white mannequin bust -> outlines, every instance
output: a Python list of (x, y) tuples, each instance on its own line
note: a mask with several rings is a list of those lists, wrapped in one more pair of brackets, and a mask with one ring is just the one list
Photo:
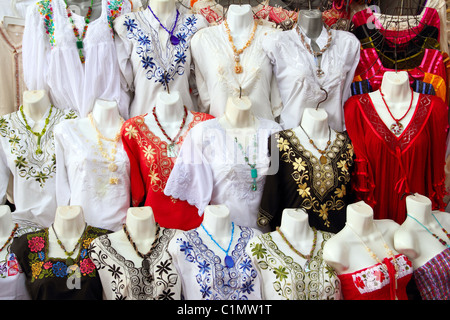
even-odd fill
[[(230, 242), (232, 229), (229, 208), (225, 205), (209, 205), (204, 209), (203, 220), (202, 225), (198, 229), (202, 236), (203, 242), (217, 254), (223, 260), (226, 254), (217, 247), (217, 246), (204, 231), (202, 227), (203, 226), (214, 239), (222, 248), (226, 250)], [(233, 244), (230, 250), (229, 255), (231, 255), (231, 251), (233, 248)], [(234, 242), (236, 239), (234, 237)]]
[[(168, 19), (173, 13), (176, 9), (175, 0), (148, 0), (147, 4), (162, 24), (164, 25), (166, 29), (171, 30), (172, 26), (168, 24)], [(169, 33), (160, 26), (159, 29), (159, 34), (160, 44), (166, 44), (169, 37)], [(165, 45), (161, 45), (161, 50), (166, 51), (166, 47)], [(147, 12), (147, 14), (152, 16), (152, 12)], [(147, 7), (146, 11), (149, 11)]]
[[(327, 112), (323, 109), (305, 108), (303, 112), (301, 123), (301, 127), (296, 127), (292, 129), (296, 135), (300, 140), (305, 148), (312, 153), (318, 160), (321, 155), (309, 142), (308, 136), (313, 140), (315, 145), (322, 150), (326, 149), (328, 140), (334, 141), (336, 137), (336, 132), (329, 127), (328, 116)], [(302, 127), (304, 130), (303, 132)]]
[(381, 260), (388, 256), (384, 245), (384, 240), (395, 256), (397, 254), (394, 250), (394, 234), (400, 225), (390, 219), (374, 220), (372, 208), (362, 201), (347, 205), (347, 221), (345, 227), (334, 236), (328, 240), (324, 247), (323, 254), (324, 259), (338, 274), (351, 273), (377, 264), (378, 262), (374, 260), (366, 249), (364, 243)]
[(433, 218), (432, 213), (446, 230), (450, 230), (450, 215), (446, 212), (432, 211), (432, 204), (430, 199), (420, 194), (415, 194), (406, 197), (407, 217), (395, 234), (394, 240), (396, 250), (405, 255), (411, 260), (414, 269), (419, 268), (432, 258), (440, 253), (448, 247), (443, 245), (426, 230), (423, 225), (450, 245), (450, 241), (442, 230), (437, 221)]
[(247, 4), (241, 5), (231, 4), (228, 8), (226, 15), (226, 20), (228, 24), (233, 40), (234, 44), (237, 49), (241, 49), (246, 43), (253, 28), (254, 24), (253, 14), (251, 5)]
[[(409, 81), (409, 74), (405, 71), (399, 71), (397, 72), (389, 71), (384, 73), (380, 89), (376, 91), (369, 93), (369, 95), (378, 114), (388, 128), (395, 122), (388, 110), (382, 99), (381, 92), (384, 96), (384, 99), (392, 114), (398, 120), (406, 114), (405, 118), (400, 121), (404, 129), (407, 127), (413, 116), (419, 98), (419, 94), (412, 91)], [(411, 108), (407, 114), (406, 113), (408, 110), (411, 103), (411, 96), (413, 99)]]
[[(125, 224), (128, 232), (132, 240), (136, 245), (139, 252), (145, 255), (148, 253), (156, 237), (156, 232), (157, 228), (152, 208), (150, 207), (133, 207), (128, 209)], [(143, 259), (135, 252), (123, 229), (120, 230), (108, 235), (112, 245), (117, 252), (128, 260), (132, 260), (136, 267), (140, 267)]]
[(251, 142), (253, 136), (257, 131), (259, 125), (259, 121), (254, 115), (252, 111), (252, 104), (249, 98), (245, 96), (239, 97), (230, 96), (227, 101), (227, 102), (224, 114), (218, 120), (219, 124), (225, 129), (230, 136), (237, 138), (244, 148)]
[(317, 39), (320, 35), (322, 31), (323, 26), (322, 13), (320, 10), (315, 9), (313, 10), (299, 10), (298, 24), (301, 29), (309, 39), (313, 40)]
[[(12, 232), (15, 226), (15, 224), (13, 221), (10, 207), (7, 205), (0, 205), (0, 246), (1, 246), (6, 243), (6, 242), (11, 235)], [(0, 253), (0, 261), (4, 261), (8, 253), (6, 249), (1, 252)], [(12, 240), (10, 243), (11, 244)]]
[[(62, 243), (67, 251), (72, 251), (85, 230), (86, 224), (82, 207), (80, 206), (59, 206), (56, 211), (54, 223), (49, 229), (48, 236), (49, 245), (48, 250), (48, 256), (54, 258), (67, 258), (67, 257), (63, 250), (57, 242), (58, 238)], [(71, 257), (75, 260), (81, 246), (77, 248)]]
[(35, 121), (34, 127), (32, 127), (32, 131), (38, 131), (42, 130), (45, 123), (39, 124), (37, 122), (42, 119), (48, 109), (52, 105), (48, 94), (46, 90), (31, 90), (23, 92), (23, 109), (24, 113)]

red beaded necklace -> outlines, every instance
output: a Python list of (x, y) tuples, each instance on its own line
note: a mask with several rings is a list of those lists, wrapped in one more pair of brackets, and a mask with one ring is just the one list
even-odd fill
[(16, 232), (18, 228), (18, 224), (16, 222), (15, 226), (12, 231), (10, 235), (4, 245), (0, 248), (0, 252), (3, 251), (3, 250), (10, 242), (13, 238), (15, 233)]
[(181, 133), (183, 128), (185, 125), (188, 114), (188, 111), (185, 105), (184, 108), (184, 116), (178, 132), (174, 138), (173, 139), (169, 137), (164, 129), (160, 123), (156, 114), (156, 107), (153, 108), (152, 112), (156, 122), (159, 128), (160, 128), (162, 132), (165, 136), (170, 142), (168, 146), (168, 156), (171, 157), (177, 157), (176, 142), (176, 141)]
[(77, 39), (76, 43), (77, 49), (78, 49), (81, 62), (84, 64), (85, 60), (85, 57), (83, 51), (83, 41), (85, 37), (89, 24), (93, 9), (93, 0), (91, 0), (91, 4), (86, 15), (85, 20), (85, 25), (81, 37), (78, 29), (76, 26), (72, 17), (72, 12), (68, 5), (66, 0), (66, 8), (68, 17), (73, 29), (74, 34)]
[(403, 130), (403, 125), (399, 122), (404, 119), (409, 112), (412, 106), (414, 96), (412, 87), (411, 89), (411, 99), (409, 107), (405, 114), (400, 118), (396, 119), (391, 112), (384, 98), (384, 94), (382, 92), (380, 88), (380, 91), (381, 97), (390, 115), (395, 122), (395, 123), (390, 126), (390, 130), (396, 135), (399, 135)]

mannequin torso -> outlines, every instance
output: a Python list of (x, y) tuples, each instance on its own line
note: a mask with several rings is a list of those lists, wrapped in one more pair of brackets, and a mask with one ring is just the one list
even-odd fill
[[(58, 243), (58, 238), (66, 249), (68, 251), (75, 247), (85, 230), (86, 223), (84, 217), (83, 211), (81, 206), (61, 206), (57, 208), (53, 225), (49, 228), (48, 237), (49, 244), (48, 251), (48, 257), (55, 258), (67, 258), (67, 257), (64, 251)], [(76, 250), (71, 257), (74, 259), (79, 252)]]
[[(385, 72), (381, 85), (380, 90), (369, 93), (369, 95), (378, 114), (389, 129), (394, 122), (393, 116), (394, 118), (399, 119), (405, 116), (400, 122), (404, 130), (412, 119), (419, 98), (419, 94), (412, 91), (409, 82), (409, 77), (407, 71), (400, 71), (398, 72)], [(382, 98), (381, 93), (384, 95), (384, 99), (388, 107), (387, 108)], [(389, 110), (392, 114), (392, 116), (390, 115)], [(411, 109), (409, 110), (410, 105), (411, 105)]]
[[(160, 22), (169, 32), (172, 28), (172, 26), (167, 24), (168, 19), (173, 13), (176, 9), (175, 2), (174, 0), (149, 0), (148, 5), (153, 13), (149, 12), (150, 15), (154, 15), (158, 18)], [(170, 34), (160, 26), (158, 31), (160, 43), (162, 44), (166, 44)], [(161, 44), (161, 49), (164, 53), (166, 50), (166, 46)]]
[[(321, 49), (316, 42), (316, 40), (320, 35), (322, 31), (323, 26), (322, 13), (318, 10), (303, 10), (299, 11), (298, 24), (301, 30), (305, 33), (306, 37), (310, 39), (310, 44), (313, 50), (313, 51), (317, 52)], [(317, 62), (319, 66), (322, 58), (320, 54), (317, 58)]]
[(229, 6), (226, 16), (226, 18), (234, 44), (237, 49), (241, 49), (246, 43), (253, 28), (254, 24), (253, 14), (251, 6), (249, 4), (241, 5), (237, 5), (233, 4)]
[(336, 132), (329, 127), (328, 119), (328, 115), (325, 110), (321, 109), (306, 108), (303, 113), (303, 114), (300, 126), (292, 129), (300, 140), (305, 148), (312, 153), (318, 160), (321, 155), (317, 149), (310, 144), (309, 140), (312, 139), (314, 143), (320, 150), (324, 150), (328, 148), (327, 141), (334, 141), (336, 137)]
[(314, 237), (314, 233), (309, 224), (308, 219), (308, 214), (304, 211), (300, 209), (285, 209), (282, 216), (281, 223), (279, 228), (286, 238), (293, 246), (297, 250), (301, 252), (306, 254), (310, 252)]
[(23, 94), (23, 112), (34, 120), (34, 125), (31, 129), (34, 131), (38, 131), (42, 130), (46, 122), (40, 121), (43, 117), (48, 109), (52, 105), (49, 97), (47, 91), (43, 90), (32, 90), (30, 91), (25, 91)]
[(388, 256), (386, 248), (384, 246), (385, 242), (390, 249), (396, 254), (393, 249), (394, 245), (393, 241), (394, 233), (398, 228), (398, 224), (391, 220), (373, 220), (373, 209), (362, 201), (347, 206), (347, 219), (346, 226), (325, 244), (323, 255), (324, 259), (338, 274), (351, 273), (378, 264), (365, 247), (365, 245), (381, 260)]
[(214, 252), (221, 257), (222, 261), (226, 255), (220, 250), (216, 250), (217, 246), (218, 245), (214, 244), (208, 235), (204, 230), (205, 228), (208, 232), (221, 247), (225, 249), (228, 248), (230, 241), (232, 229), (229, 210), (225, 205), (210, 205), (206, 207), (204, 212), (202, 226), (198, 228), (199, 232), (200, 232), (205, 243), (207, 243), (209, 248), (214, 248)]
[[(399, 252), (404, 254), (412, 261), (414, 269), (419, 268), (432, 258), (440, 253), (448, 247), (442, 244), (427, 231), (425, 227), (440, 238), (449, 243), (450, 242), (446, 235), (441, 229), (439, 222), (446, 229), (450, 231), (450, 218), (447, 212), (432, 211), (432, 207), (431, 200), (424, 196), (417, 194), (407, 196), (406, 201), (407, 210), (408, 214), (406, 219), (396, 232), (394, 237), (395, 245), (395, 249)], [(439, 223), (432, 217), (435, 216)]]

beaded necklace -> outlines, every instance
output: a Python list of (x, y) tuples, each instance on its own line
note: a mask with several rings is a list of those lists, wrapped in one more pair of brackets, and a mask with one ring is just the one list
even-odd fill
[(321, 164), (326, 164), (328, 160), (326, 156), (325, 155), (328, 148), (331, 144), (331, 131), (330, 126), (328, 126), (329, 134), (329, 139), (328, 139), (326, 148), (323, 150), (319, 149), (315, 144), (314, 142), (300, 124), (300, 127), (306, 135), (308, 138), (311, 145), (321, 154), (320, 159)]
[(206, 229), (203, 224), (203, 222), (201, 225), (203, 229), (213, 242), (225, 253), (225, 257), (224, 261), (227, 268), (231, 268), (234, 267), (235, 264), (233, 258), (228, 254), (233, 240), (234, 232), (234, 222), (231, 223), (232, 226), (231, 237), (230, 241), (226, 250), (222, 248), (209, 232)]
[(257, 150), (258, 146), (256, 134), (255, 133), (253, 141), (254, 140), (253, 144), (254, 148), (253, 159), (253, 164), (249, 163), (249, 158), (247, 154), (246, 154), (242, 145), (238, 141), (237, 137), (235, 137), (234, 141), (238, 146), (242, 153), (244, 157), (244, 159), (247, 164), (251, 169), (251, 177), (253, 181), (252, 182), (251, 190), (253, 191), (257, 191), (257, 187), (256, 180), (257, 176), (256, 162)]
[(400, 121), (404, 119), (411, 109), (414, 96), (412, 87), (411, 89), (411, 99), (409, 107), (405, 114), (400, 118), (396, 119), (391, 112), (384, 98), (384, 94), (382, 92), (380, 88), (380, 91), (381, 97), (390, 115), (395, 122), (395, 123), (390, 126), (390, 130), (396, 135), (400, 135), (404, 128)]
[(35, 152), (38, 155), (42, 154), (43, 152), (40, 145), (41, 139), (46, 132), (52, 113), (53, 107), (53, 105), (50, 106), (50, 110), (48, 115), (46, 119), (45, 118), (45, 123), (44, 127), (40, 133), (33, 131), (31, 127), (29, 125), (26, 119), (26, 117), (23, 111), (23, 105), (20, 106), (20, 111), (24, 121), (26, 129), (31, 132), (31, 133), (37, 137), (37, 148)]
[(71, 257), (74, 253), (83, 240), (85, 236), (86, 228), (87, 230), (87, 225), (85, 222), (85, 226), (81, 236), (78, 240), (75, 246), (72, 251), (68, 252), (62, 242), (59, 238), (54, 228), (54, 226), (52, 223), (52, 229), (57, 240), (57, 242), (66, 255), (67, 256), (66, 263), (67, 266), (72, 266), (74, 263), (74, 261), (72, 257)]
[(305, 48), (307, 49), (309, 53), (313, 55), (316, 62), (317, 69), (316, 74), (319, 78), (323, 76), (324, 74), (323, 69), (322, 71), (321, 67), (320, 58), (319, 60), (318, 57), (323, 55), (324, 52), (330, 47), (332, 40), (332, 34), (331, 29), (327, 27), (326, 30), (327, 28), (328, 37), (326, 45), (319, 51), (314, 51), (308, 43), (306, 42), (304, 34), (300, 31), (300, 26), (299, 28), (298, 24), (296, 30), (300, 37), (300, 39)]
[(179, 44), (180, 40), (180, 39), (173, 34), (175, 27), (176, 27), (179, 15), (179, 11), (177, 9), (176, 12), (176, 17), (175, 22), (171, 31), (170, 31), (163, 25), (159, 19), (155, 14), (150, 7), (149, 5), (148, 8), (155, 18), (159, 23), (162, 28), (167, 32), (168, 32), (170, 36), (170, 40), (171, 44), (175, 46)]
[(138, 249), (136, 244), (132, 239), (127, 229), (126, 224), (123, 224), (123, 230), (128, 240), (139, 257), (143, 259), (142, 264), (143, 268), (147, 270), (149, 270), (150, 266), (150, 262), (147, 260), (148, 258), (152, 253), (158, 242), (160, 235), (160, 226), (157, 222), (156, 225), (155, 238), (151, 246), (149, 251), (145, 254), (141, 253)]
[(10, 235), (4, 244), (0, 249), (0, 252), (3, 251), (3, 250), (10, 242), (13, 238), (16, 231), (17, 231), (18, 227), (19, 227), (17, 223), (16, 223)]
[(227, 35), (228, 35), (228, 39), (231, 45), (232, 49), (234, 53), (235, 67), (235, 74), (239, 74), (243, 72), (243, 68), (240, 64), (240, 54), (242, 54), (245, 49), (250, 45), (253, 39), (258, 25), (257, 21), (254, 21), (254, 25), (249, 39), (245, 45), (244, 46), (244, 47), (238, 50), (234, 44), (232, 35), (228, 25), (227, 20), (224, 20), (224, 24)]
[(306, 271), (310, 271), (305, 266), (308, 265), (313, 255), (316, 248), (317, 242), (317, 229), (313, 227), (312, 228), (312, 229), (314, 233), (313, 244), (309, 254), (307, 255), (304, 254), (297, 250), (288, 240), (278, 226), (277, 228), (276, 226), (276, 230), (289, 247), (292, 250), (298, 255), (304, 259), (307, 260), (304, 266), (305, 272)]
[(187, 119), (188, 113), (186, 106), (184, 106), (184, 116), (182, 121), (178, 132), (174, 138), (170, 138), (160, 123), (156, 113), (156, 106), (155, 106), (152, 111), (155, 120), (158, 126), (164, 135), (170, 142), (170, 143), (167, 148), (167, 152), (168, 156), (169, 157), (173, 158), (178, 156), (178, 152), (176, 142), (184, 127)]
[(80, 61), (84, 64), (85, 62), (85, 57), (83, 52), (84, 44), (83, 46), (83, 41), (86, 35), (93, 9), (93, 0), (91, 0), (91, 4), (86, 15), (85, 20), (85, 24), (81, 37), (79, 31), (72, 17), (72, 12), (68, 5), (66, 0), (66, 9), (69, 20), (72, 25), (72, 28), (75, 36), (77, 40), (76, 43), (77, 48), (79, 52)]
[[(115, 156), (117, 152), (117, 145), (121, 137), (120, 128), (114, 139), (110, 139), (102, 135), (95, 124), (92, 113), (88, 113), (88, 117), (92, 126), (96, 130), (97, 136), (97, 143), (99, 147), (101, 153), (104, 158), (110, 162), (108, 166), (108, 170), (113, 173), (117, 171), (118, 167), (115, 163)], [(111, 156), (104, 149), (102, 139), (110, 142), (114, 142), (114, 145), (111, 151)], [(111, 184), (118, 184), (118, 178), (113, 176), (114, 177), (110, 177), (109, 182)], [(122, 127), (124, 120), (122, 117), (120, 119)]]
[[(398, 268), (399, 269), (397, 261), (393, 252), (389, 247), (386, 242), (384, 238), (382, 233), (379, 230), (375, 223), (374, 226), (377, 230), (378, 233), (380, 234), (383, 241), (383, 245), (389, 257), (391, 258), (396, 272), (395, 273), (394, 279), (395, 293), (397, 289)], [(346, 226), (348, 226), (356, 236), (357, 236), (364, 246), (366, 250), (372, 258), (373, 259), (388, 273), (388, 268), (385, 263), (382, 262), (378, 257), (366, 244), (359, 235), (359, 234), (355, 232), (353, 228), (347, 222)], [(397, 295), (395, 298), (397, 299)]]
[[(412, 216), (408, 214), (406, 215), (411, 218), (421, 225), (424, 229), (440, 242), (443, 245), (449, 248), (450, 248), (450, 246), (446, 241), (442, 239), (437, 235), (429, 230), (428, 228), (415, 218)], [(440, 226), (442, 231), (446, 234), (447, 238), (450, 239), (450, 235), (447, 231), (441, 224), (435, 216), (433, 213), (432, 215), (437, 222)]]

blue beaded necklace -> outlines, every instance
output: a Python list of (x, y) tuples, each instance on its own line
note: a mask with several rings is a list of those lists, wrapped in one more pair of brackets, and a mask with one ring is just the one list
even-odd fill
[(179, 11), (177, 9), (176, 12), (176, 17), (175, 22), (171, 31), (170, 31), (163, 25), (159, 19), (155, 14), (150, 7), (149, 5), (148, 8), (163, 29), (170, 34), (170, 40), (172, 44), (173, 45), (175, 46), (179, 44), (180, 40), (173, 34), (175, 27), (176, 27), (179, 15)]
[(224, 261), (227, 268), (231, 268), (234, 267), (234, 261), (232, 257), (228, 254), (233, 240), (234, 232), (234, 224), (232, 221), (232, 226), (231, 237), (230, 241), (226, 250), (222, 248), (209, 232), (206, 229), (203, 224), (201, 224), (202, 228), (211, 239), (225, 254), (226, 255)]
[[(428, 228), (415, 218), (408, 214), (406, 215), (411, 218), (417, 222), (419, 224), (429, 233), (435, 238), (443, 245), (449, 248), (450, 248), (450, 246), (447, 242), (442, 239), (437, 235), (428, 229)], [(450, 240), (450, 236), (449, 234), (441, 224), (435, 216), (434, 214), (431, 214), (433, 217), (437, 222), (441, 228), (441, 229), (447, 236)]]

